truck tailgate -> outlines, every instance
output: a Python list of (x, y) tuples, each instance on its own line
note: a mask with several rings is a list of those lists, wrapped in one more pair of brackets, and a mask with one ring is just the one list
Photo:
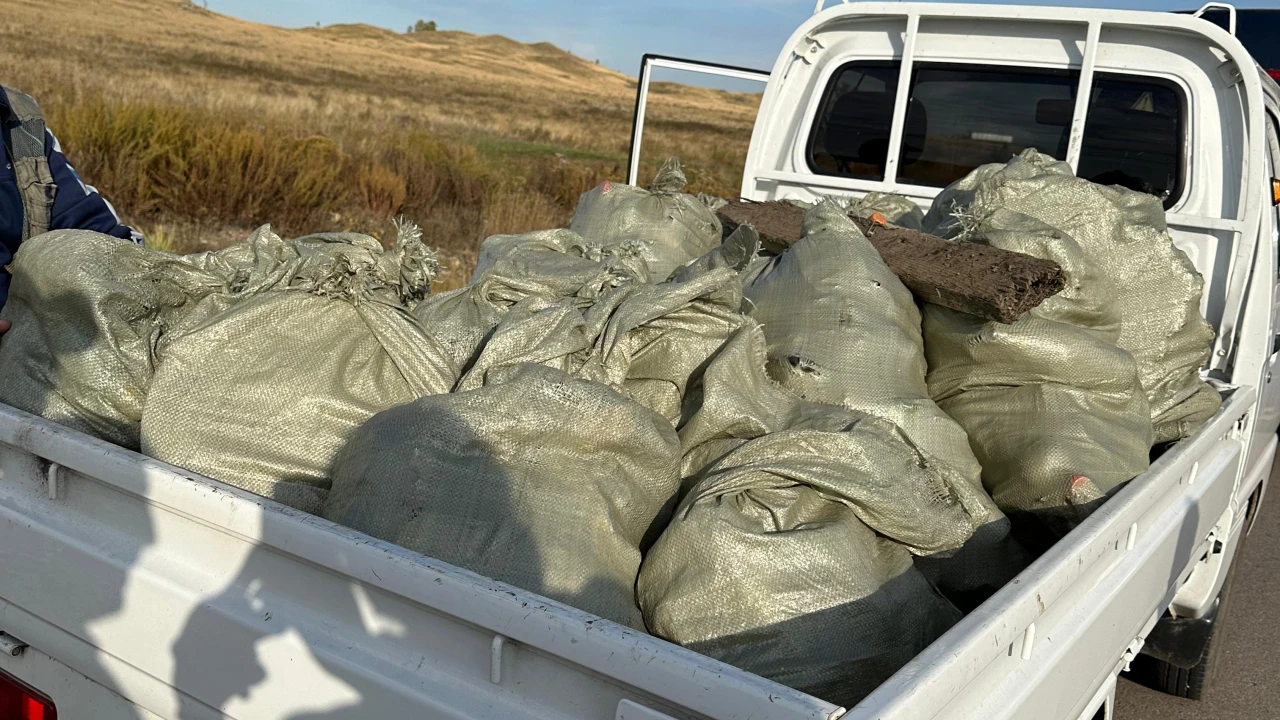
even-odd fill
[[(137, 716), (173, 718), (429, 718), (624, 718), (631, 720), (677, 717), (829, 720), (842, 709), (660, 640), (136, 454), (0, 404), (0, 629), (32, 646), (26, 657), (0, 657), (0, 668), (38, 687), (38, 671), (50, 657), (138, 706)], [(71, 684), (42, 688), (58, 702), (60, 693), (77, 694)], [(62, 707), (95, 706), (82, 700)]]

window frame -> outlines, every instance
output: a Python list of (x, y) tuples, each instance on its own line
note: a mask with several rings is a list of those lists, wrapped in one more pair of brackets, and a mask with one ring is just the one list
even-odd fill
[[(805, 122), (808, 127), (803, 130), (804, 144), (798, 144), (795, 159), (807, 172), (817, 176), (882, 186), (914, 196), (933, 197), (943, 188), (932, 185), (924, 185), (902, 178), (899, 164), (897, 177), (890, 179), (883, 175), (878, 178), (867, 178), (821, 170), (814, 161), (814, 152), (821, 120), (833, 101), (835, 88), (845, 70), (859, 65), (877, 67), (890, 66), (901, 69), (902, 57), (868, 56), (848, 58), (832, 64), (818, 79), (823, 92), (810, 103)], [(1194, 122), (1190, 115), (1190, 89), (1178, 79), (1158, 72), (1140, 73), (1111, 69), (1096, 68), (1093, 77), (1110, 80), (1150, 83), (1174, 91), (1179, 103), (1176, 132), (1179, 145), (1177, 152), (1178, 170), (1174, 186), (1163, 203), (1167, 212), (1174, 212), (1187, 201), (1192, 181), (1193, 163), (1188, 154)], [(1078, 93), (1080, 68), (1048, 63), (984, 61), (978, 62), (953, 59), (917, 59), (913, 64), (911, 76), (912, 89), (907, 94), (908, 101), (912, 98), (918, 70), (922, 66), (950, 69), (976, 69), (992, 71), (1064, 71), (1076, 76), (1075, 93)], [(907, 139), (905, 133), (898, 148), (891, 148), (885, 163), (893, 156), (901, 157)], [(1084, 124), (1088, 127), (1089, 113), (1085, 113)]]
[[(887, 179), (883, 173), (879, 178), (857, 176), (835, 173), (824, 172), (816, 167), (814, 154), (822, 117), (826, 116), (828, 108), (836, 100), (834, 91), (845, 70), (854, 66), (886, 68), (900, 71), (902, 61), (898, 58), (861, 58), (841, 63), (826, 79), (824, 90), (817, 104), (817, 110), (810, 116), (808, 137), (804, 149), (804, 157), (807, 169), (814, 174), (829, 177), (837, 177), (869, 182), (885, 182)], [(897, 79), (893, 90), (896, 96)], [(893, 149), (889, 147), (887, 152), (892, 153)], [(890, 155), (886, 154), (886, 163)]]
[[(1161, 199), (1166, 212), (1171, 212), (1185, 200), (1192, 168), (1189, 160), (1188, 149), (1190, 145), (1190, 102), (1187, 90), (1182, 84), (1171, 79), (1155, 75), (1097, 70), (1094, 75), (1094, 88), (1099, 80), (1138, 81), (1174, 91), (1178, 104), (1178, 112), (1175, 132), (1178, 144), (1176, 154), (1178, 165), (1174, 186), (1169, 189), (1168, 199)], [(1082, 158), (1087, 148), (1083, 145), (1091, 114), (1086, 112), (1082, 134)]]

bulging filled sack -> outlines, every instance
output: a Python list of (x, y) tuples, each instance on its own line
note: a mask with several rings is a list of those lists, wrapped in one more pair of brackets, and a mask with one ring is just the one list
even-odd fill
[(315, 235), (287, 242), (273, 240), (280, 254), (290, 257), (280, 281), (265, 291), (241, 297), (233, 306), (187, 331), (164, 348), (143, 414), (141, 444), (144, 453), (311, 513), (318, 512), (328, 490), (331, 463), (356, 429), (377, 412), (431, 394), (449, 392), (459, 372), (442, 346), (408, 312), (425, 293), (434, 272), (428, 251), (413, 229), (403, 229), (395, 250), (385, 252), (376, 239), (356, 234)]
[(971, 451), (964, 430), (938, 408), (928, 393), (920, 314), (913, 297), (858, 228), (833, 201), (824, 201), (806, 212), (800, 241), (772, 260), (745, 290), (753, 318), (763, 326), (768, 345), (767, 374), (783, 388), (811, 401), (840, 405), (885, 419), (900, 427), (915, 444), (978, 481), (981, 469)]
[(722, 244), (681, 269), (667, 282), (634, 287), (621, 304), (599, 303), (589, 314), (589, 322), (605, 325), (595, 344), (595, 357), (600, 359), (603, 379), (621, 387), (622, 392), (679, 425), (683, 417), (686, 396), (705, 364), (747, 320), (743, 313), (743, 276), (759, 249), (759, 237), (753, 228), (739, 228)]
[(428, 297), (414, 309), (414, 316), (438, 337), (459, 367), (468, 368), (491, 333), (508, 311), (522, 302), (529, 306), (539, 306), (562, 299), (573, 298), (578, 306), (585, 308), (610, 289), (628, 280), (648, 280), (647, 271), (637, 249), (631, 245), (607, 246), (589, 241), (571, 230), (559, 229), (487, 238), (482, 245), (477, 265), (467, 287)]
[(648, 548), (670, 514), (679, 486), (680, 443), (669, 421), (601, 384), (572, 378), (556, 368), (527, 364), (491, 370), (479, 389), (429, 397), (380, 413), (359, 430), (335, 467), (333, 488), (323, 513), (326, 518), (422, 553), (638, 629), (644, 629), (633, 591), (642, 551)]
[(911, 294), (845, 212), (829, 199), (811, 208), (805, 215), (801, 239), (767, 265), (746, 290), (754, 319), (762, 324), (768, 344), (767, 374), (783, 388), (808, 400), (847, 407), (895, 423), (918, 448), (961, 472), (969, 482), (975, 503), (983, 508), (982, 528), (962, 553), (945, 559), (921, 560), (948, 595), (987, 594), (1001, 587), (1029, 563), (1031, 557), (1009, 538), (1010, 522), (983, 491), (981, 468), (960, 425), (941, 410), (929, 396), (920, 313)]
[(221, 251), (181, 257), (143, 248), (118, 238), (83, 230), (57, 230), (33, 238), (22, 245), (14, 260), (12, 293), (0, 316), (14, 325), (0, 343), (0, 401), (130, 449), (139, 449), (139, 426), (160, 347), (185, 326), (218, 311), (249, 288), (270, 283), (279, 260), (252, 243)]
[(1103, 186), (1076, 177), (1069, 166), (1030, 148), (1004, 165), (984, 165), (939, 194), (925, 221), (926, 231), (954, 236), (963, 230), (962, 218), (971, 224), (999, 209), (1017, 212), (1058, 230), (1073, 241), (1087, 261), (1110, 279), (1121, 326), (1118, 345), (1134, 356), (1150, 409), (1156, 443), (1188, 437), (1220, 408), (1221, 396), (1199, 377), (1199, 369), (1208, 361), (1214, 332), (1199, 312), (1204, 281), (1184, 252), (1175, 247), (1167, 229), (1164, 210), (1158, 197), (1116, 186)]
[(675, 270), (688, 264), (721, 243), (722, 225), (711, 207), (715, 202), (705, 202), (694, 196), (682, 193), (687, 181), (678, 161), (672, 158), (661, 167), (649, 189), (606, 182), (582, 195), (568, 227), (590, 241), (610, 246), (626, 245), (636, 247), (645, 261), (650, 279), (655, 282), (666, 280)]
[(956, 472), (915, 449), (891, 423), (841, 407), (805, 401), (775, 386), (764, 374), (765, 342), (758, 325), (748, 324), (713, 358), (689, 402), (700, 407), (681, 431), (687, 490), (670, 523), (645, 558), (636, 589), (648, 628), (659, 636), (824, 699), (850, 707), (957, 621), (961, 614), (914, 568), (911, 557), (957, 550), (972, 535), (975, 521), (960, 489), (968, 484)]
[(1115, 285), (1070, 236), (1020, 213), (1000, 208), (975, 219), (961, 241), (975, 241), (1058, 262), (1066, 279), (1066, 288), (1011, 325), (990, 322), (933, 305), (924, 306), (924, 330), (929, 389), (939, 406), (964, 427), (983, 469), (984, 484), (1000, 508), (1013, 517), (1022, 538), (1041, 551), (1098, 507), (1112, 491), (1147, 469), (1152, 436), (1150, 414), (1133, 356), (1119, 346), (1121, 323)]
[(718, 247), (675, 273), (669, 281), (653, 284), (631, 278), (605, 291), (584, 307), (583, 296), (577, 295), (551, 301), (529, 297), (510, 309), (485, 340), (482, 348), (455, 389), (478, 389), (492, 369), (531, 362), (557, 368), (575, 377), (603, 383), (667, 418), (674, 425), (680, 421), (686, 388), (703, 365), (742, 324), (742, 272), (758, 250), (758, 235), (750, 228), (741, 228)]

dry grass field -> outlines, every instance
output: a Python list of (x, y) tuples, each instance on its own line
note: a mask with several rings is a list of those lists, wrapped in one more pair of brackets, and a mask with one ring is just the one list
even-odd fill
[[(404, 34), (364, 25), (287, 29), (220, 16), (186, 0), (95, 0), (90, 3), (50, 3), (45, 0), (0, 0), (0, 81), (38, 97), (58, 138), (82, 176), (112, 201), (127, 221), (148, 232), (154, 243), (179, 252), (207, 249), (239, 240), (255, 225), (268, 221), (284, 234), (326, 230), (356, 230), (390, 238), (391, 220), (401, 214), (421, 225), (449, 271), (445, 286), (465, 282), (478, 242), (486, 236), (563, 225), (581, 193), (604, 179), (623, 180), (636, 81), (548, 44), (525, 45), (506, 38), (447, 31)], [(646, 133), (646, 176), (665, 155), (684, 160), (693, 191), (735, 195), (759, 96), (662, 83), (655, 86)]]

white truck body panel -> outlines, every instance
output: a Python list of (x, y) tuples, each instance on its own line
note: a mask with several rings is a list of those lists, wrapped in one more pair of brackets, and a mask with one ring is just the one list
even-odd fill
[[(367, 718), (524, 718), (615, 717), (623, 699), (677, 717), (723, 717), (828, 720), (839, 708), (649, 636), (434, 560), (0, 405), (0, 629), (163, 718), (286, 718), (304, 716)], [(0, 667), (61, 702), (65, 699), (27, 675), (25, 654), (15, 658), (0, 655)]]
[[(1187, 191), (1168, 214), (1174, 237), (1207, 279), (1203, 310), (1224, 338), (1213, 363), (1214, 375), (1232, 388), (1221, 412), (1193, 437), (1176, 445), (1095, 514), (855, 708), (843, 709), (626, 628), (0, 406), (0, 630), (30, 646), (16, 656), (0, 654), (0, 669), (53, 697), (61, 718), (616, 718), (650, 720), (661, 718), (915, 720), (937, 718), (1086, 720), (1110, 704), (1117, 674), (1167, 608), (1195, 617), (1208, 610), (1244, 529), (1245, 505), (1270, 472), (1280, 417), (1280, 378), (1276, 384), (1277, 219), (1262, 182), (1280, 166), (1280, 141), (1265, 128), (1263, 106), (1280, 116), (1280, 89), (1251, 72), (1231, 73), (1248, 55), (1230, 35), (1194, 18), (1161, 14), (1042, 8), (870, 3), (843, 4), (821, 12), (796, 31), (770, 76), (742, 182), (745, 198), (770, 199), (894, 190), (927, 204), (938, 190), (897, 183), (892, 169), (880, 183), (813, 175), (800, 154), (827, 77), (848, 58), (921, 59), (1152, 73), (1180, 84), (1190, 105)], [(904, 110), (898, 108), (894, 133), (901, 137)]]
[[(53, 696), (64, 718), (117, 716), (177, 718), (402, 717), (616, 717), (624, 700), (671, 717), (827, 719), (840, 714), (834, 706), (641, 634), (57, 426), (11, 409), (0, 409), (0, 628), (32, 646), (17, 658), (0, 655), (0, 668)], [(1078, 717), (1079, 712), (1052, 713), (1031, 690), (1059, 693), (1058, 703), (1079, 699), (1079, 690), (1110, 678), (1123, 651), (1165, 605), (1216, 522), (1211, 509), (1233, 505), (1234, 483), (1207, 479), (1234, 476), (1243, 455), (1237, 420), (1254, 404), (1253, 390), (1238, 390), (1212, 425), (1224, 433), (1203, 433), (1172, 452), (847, 716), (852, 718), (993, 717)], [(1009, 714), (1018, 704), (1010, 690), (1024, 691), (1023, 714)]]
[(1237, 496), (1235, 483), (1244, 455), (1241, 425), (1256, 396), (1250, 391), (1238, 392), (1211, 425), (1212, 431), (1180, 444), (1011, 583), (903, 669), (845, 717), (860, 720), (876, 718), (1020, 718), (1033, 719), (1093, 717), (1102, 699), (1096, 695), (1140, 648), (1133, 641), (1149, 630), (1206, 549), (1205, 537), (1223, 522), (1224, 510), (1241, 507), (1249, 495)]

